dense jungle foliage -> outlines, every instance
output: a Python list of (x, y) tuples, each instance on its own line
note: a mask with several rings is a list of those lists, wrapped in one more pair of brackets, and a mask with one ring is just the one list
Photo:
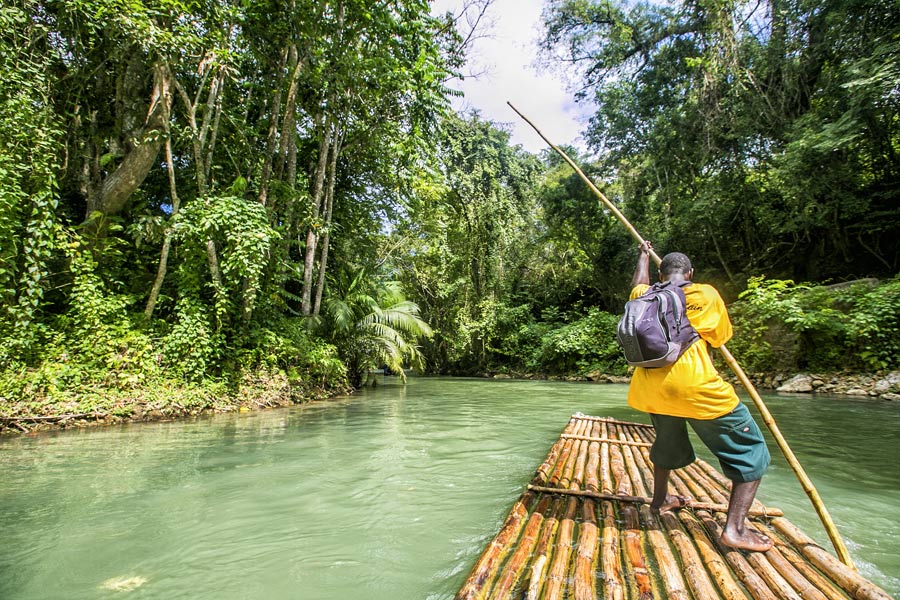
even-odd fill
[[(5, 414), (103, 413), (127, 416), (141, 410), (178, 410), (297, 399), (359, 386), (373, 366), (399, 372), (412, 365), (431, 373), (624, 373), (613, 333), (636, 258), (635, 243), (561, 160), (549, 152), (535, 156), (512, 144), (504, 126), (451, 110), (452, 80), (461, 74), (477, 17), (490, 9), (490, 0), (469, 0), (458, 13), (432, 16), (426, 0), (185, 1), (181, 0), (14, 0), (0, 5), (0, 410)], [(556, 0), (545, 3), (542, 51), (548, 66), (568, 74), (576, 95), (597, 108), (586, 132), (590, 154), (567, 149), (658, 250), (689, 253), (701, 280), (717, 285), (732, 305), (737, 334), (731, 348), (748, 369), (880, 370), (900, 366), (900, 240), (900, 7), (892, 0), (687, 0), (679, 2)]]

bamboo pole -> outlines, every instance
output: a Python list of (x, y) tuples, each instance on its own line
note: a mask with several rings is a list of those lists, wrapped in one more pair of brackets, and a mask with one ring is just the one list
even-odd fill
[(716, 586), (726, 600), (748, 600), (740, 585), (736, 582), (723, 558), (717, 551), (714, 544), (697, 518), (688, 511), (679, 511), (678, 516), (682, 524), (691, 536), (705, 566), (716, 582)]
[(609, 494), (613, 493), (610, 463), (609, 443), (603, 442), (600, 449), (600, 473), (601, 493)]
[(721, 528), (710, 513), (705, 511), (698, 511), (697, 514), (706, 529), (711, 533), (710, 537), (720, 553), (725, 559), (735, 574), (755, 600), (778, 600), (778, 596), (769, 586), (767, 582), (760, 576), (739, 550), (725, 546), (720, 542)]
[(525, 587), (525, 600), (537, 600), (545, 581), (544, 574), (549, 564), (549, 557), (551, 545), (558, 530), (559, 518), (563, 502), (561, 497), (556, 497), (544, 521), (543, 530), (533, 553), (528, 583)]
[(615, 484), (615, 493), (621, 495), (631, 495), (631, 489), (630, 482), (626, 476), (623, 456), (619, 446), (615, 445), (611, 445), (610, 450), (610, 467), (612, 471), (613, 480)]
[(589, 449), (589, 443), (583, 440), (578, 442), (581, 445), (576, 462), (571, 487), (574, 489), (581, 489), (584, 481), (586, 464), (588, 459)]
[(548, 574), (544, 596), (544, 600), (555, 600), (562, 597), (562, 589), (568, 570), (574, 524), (574, 519), (578, 503), (577, 498), (571, 497), (567, 505), (566, 512), (559, 526), (556, 549)]
[[(768, 562), (787, 583), (800, 594), (798, 595), (805, 600), (829, 600), (825, 593), (817, 588), (815, 584), (811, 582), (788, 560), (781, 551), (782, 543), (777, 543), (773, 548), (765, 553), (765, 557)], [(766, 528), (754, 523), (755, 528), (763, 533), (772, 536)]]
[[(770, 527), (765, 527), (763, 532), (775, 541), (776, 547), (789, 563), (820, 591), (830, 600), (846, 600), (847, 596), (836, 585), (813, 566), (810, 562), (806, 560), (789, 544), (781, 540)], [(756, 524), (757, 528), (762, 528), (761, 524)]]
[(594, 600), (596, 596), (596, 579), (595, 575), (598, 549), (599, 545), (599, 531), (597, 525), (594, 500), (587, 499), (582, 504), (582, 521), (580, 525), (580, 532), (576, 552), (573, 575), (573, 600)]
[(715, 587), (710, 579), (703, 562), (689, 535), (682, 530), (676, 517), (672, 512), (665, 512), (660, 514), (660, 518), (672, 543), (676, 548), (681, 559), (683, 574), (695, 598), (714, 599), (719, 597)]
[(483, 552), (468, 578), (456, 595), (456, 600), (468, 600), (481, 597), (485, 589), (489, 586), (496, 575), (503, 558), (508, 552), (512, 543), (517, 539), (535, 495), (526, 491), (512, 509), (499, 533)]
[(681, 568), (668, 543), (657, 515), (650, 511), (649, 506), (645, 505), (640, 507), (640, 513), (645, 523), (648, 543), (655, 557), (659, 574), (665, 593), (659, 596), (672, 600), (689, 600), (690, 596), (683, 578)]
[[(600, 442), (594, 441), (589, 444), (589, 456), (586, 468), (585, 486), (586, 490), (591, 491), (595, 493), (599, 491), (599, 479), (597, 470), (600, 463)], [(599, 439), (599, 431), (601, 427), (600, 423), (594, 423), (594, 431), (595, 437)]]
[[(544, 462), (538, 467), (532, 480), (532, 484), (541, 484), (547, 482), (560, 453), (564, 447), (565, 441), (561, 436), (552, 446)], [(563, 435), (567, 434), (572, 434), (576, 428), (577, 422), (574, 416), (573, 416), (564, 430)]]
[[(652, 474), (652, 468), (649, 464), (649, 456), (646, 461), (642, 450), (638, 449), (638, 451), (633, 452), (634, 459), (637, 463), (643, 483), (644, 491), (638, 492), (642, 495), (650, 495), (645, 491), (651, 489), (653, 477)], [(639, 438), (636, 431), (632, 430), (626, 430), (629, 434), (630, 439), (635, 440)]]
[(573, 445), (573, 440), (566, 440), (558, 456), (557, 461), (551, 473), (549, 480), (549, 485), (558, 485), (561, 479)]
[[(810, 499), (841, 561), (850, 568), (856, 570), (847, 549), (817, 491), (784, 438), (770, 412), (748, 377), (726, 347), (722, 345), (719, 349), (727, 363), (751, 397), (791, 468), (797, 477), (804, 491)], [(638, 232), (612, 202), (600, 191), (571, 158), (553, 143), (526, 117), (511, 103), (506, 103), (537, 132), (539, 136), (569, 164), (579, 176), (626, 228), (634, 239), (641, 245), (645, 241)], [(650, 254), (657, 266), (661, 261), (660, 257), (650, 248)]]
[(490, 591), (491, 597), (504, 598), (510, 594), (526, 565), (538, 540), (538, 536), (541, 531), (546, 512), (550, 506), (550, 497), (543, 497), (529, 518), (515, 551), (510, 557), (503, 569), (495, 585)]
[(625, 589), (623, 581), (619, 551), (619, 531), (612, 502), (606, 500), (602, 503), (603, 515), (603, 523), (601, 549), (601, 569), (604, 574), (602, 599), (610, 600), (624, 600)]
[[(642, 599), (653, 598), (651, 577), (644, 554), (642, 545), (640, 524), (637, 510), (633, 504), (620, 504), (620, 510), (625, 529), (624, 536), (624, 554), (628, 561), (627, 568), (631, 576), (630, 581), (636, 588), (637, 593), (636, 597)], [(705, 596), (709, 598), (714, 598), (714, 596)]]

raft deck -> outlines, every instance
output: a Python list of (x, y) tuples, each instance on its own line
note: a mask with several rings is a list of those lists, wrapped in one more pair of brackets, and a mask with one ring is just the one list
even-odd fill
[(671, 473), (669, 492), (693, 498), (690, 507), (655, 515), (649, 509), (653, 475), (648, 450), (654, 438), (653, 426), (575, 414), (496, 534), (479, 559), (455, 598), (595, 599), (654, 598), (710, 600), (801, 600), (890, 600), (890, 595), (842, 563), (787, 520), (781, 511), (754, 501), (749, 520), (756, 528), (776, 541), (768, 552), (750, 552), (722, 546), (718, 541), (725, 519), (731, 482), (702, 459)]

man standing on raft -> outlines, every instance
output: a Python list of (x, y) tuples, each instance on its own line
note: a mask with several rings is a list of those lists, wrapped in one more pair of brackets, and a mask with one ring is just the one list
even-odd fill
[[(726, 524), (721, 535), (722, 543), (731, 547), (764, 552), (772, 547), (773, 541), (747, 525), (746, 518), (762, 478), (770, 462), (770, 456), (760, 430), (746, 407), (738, 398), (732, 386), (722, 379), (712, 363), (708, 346), (719, 347), (731, 338), (733, 331), (724, 303), (714, 287), (704, 284), (691, 283), (684, 287), (687, 318), (700, 336), (675, 363), (665, 367), (649, 368), (636, 367), (629, 387), (628, 402), (632, 408), (649, 413), (656, 432), (656, 439), (649, 453), (654, 466), (654, 492), (651, 508), (662, 512), (684, 506), (690, 499), (668, 494), (669, 471), (687, 466), (696, 459), (686, 428), (688, 422), (699, 437), (718, 459), (724, 473), (732, 482)], [(671, 252), (662, 258), (659, 268), (659, 280), (677, 283), (692, 280), (693, 269), (687, 255)], [(640, 247), (640, 254), (633, 278), (630, 300), (643, 295), (649, 288), (649, 264), (651, 244), (645, 241)]]

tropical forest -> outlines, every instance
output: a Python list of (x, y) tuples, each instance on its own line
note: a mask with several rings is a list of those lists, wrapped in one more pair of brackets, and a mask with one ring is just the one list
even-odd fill
[[(5, 0), (0, 7), (0, 414), (8, 431), (27, 430), (39, 422), (137, 420), (299, 403), (364, 387), (376, 369), (402, 377), (417, 375), (603, 379), (629, 374), (614, 332), (629, 292), (639, 244), (552, 148), (534, 154), (511, 142), (508, 123), (456, 108), (455, 82), (468, 76), (468, 52), (491, 0), (468, 0), (457, 11), (435, 12), (426, 0)], [(687, 253), (700, 279), (721, 291), (734, 323), (733, 353), (749, 373), (888, 373), (900, 367), (900, 11), (895, 0), (681, 0), (677, 1), (557, 0), (544, 2), (539, 40), (542, 68), (565, 75), (570, 95), (591, 110), (580, 145), (563, 149), (658, 252)]]

